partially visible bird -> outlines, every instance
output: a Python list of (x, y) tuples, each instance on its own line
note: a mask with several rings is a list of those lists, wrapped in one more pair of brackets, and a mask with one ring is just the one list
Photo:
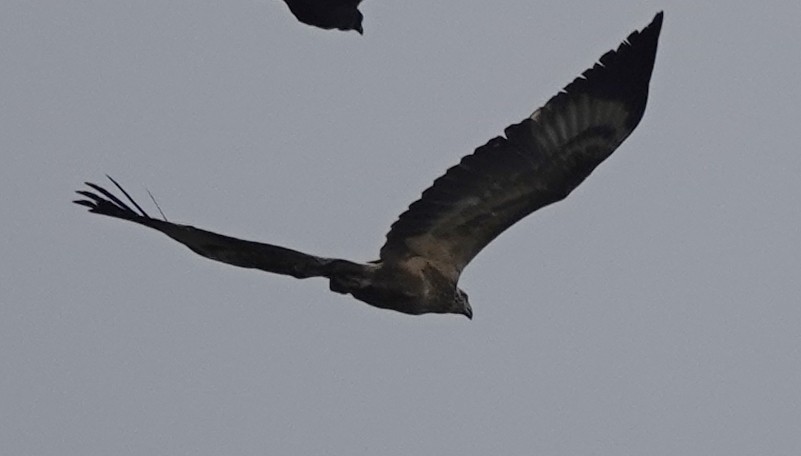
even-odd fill
[(284, 0), (290, 10), (298, 20), (306, 24), (318, 27), (325, 29), (354, 30), (363, 35), (362, 21), (363, 19), (362, 13), (358, 10), (358, 6), (361, 0)]
[(632, 133), (644, 114), (663, 16), (661, 11), (642, 32), (635, 32), (615, 51), (609, 51), (593, 66), (523, 121), (506, 128), (505, 135), (494, 138), (448, 170), (409, 207), (392, 226), (377, 261), (366, 263), (314, 256), (279, 246), (237, 239), (189, 226), (152, 218), (112, 179), (114, 184), (137, 210), (130, 207), (114, 194), (95, 184), (87, 183), (92, 191), (82, 190), (76, 192), (85, 198), (74, 202), (89, 207), (91, 212), (135, 222), (162, 232), (202, 256), (233, 265), (301, 278), (326, 277), (332, 291), (352, 296), (371, 305), (410, 314), (439, 313), (461, 314), (471, 318), (473, 313), (466, 293), (457, 286), (460, 275), (469, 262), (499, 234), (532, 212), (563, 199), (573, 190)]

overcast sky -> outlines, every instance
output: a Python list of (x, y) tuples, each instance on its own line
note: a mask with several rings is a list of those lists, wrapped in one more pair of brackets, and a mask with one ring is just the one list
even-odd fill
[[(0, 3), (0, 227), (0, 454), (24, 455), (796, 455), (801, 448), (801, 88), (801, 4), (795, 0), (754, 2), (609, 0), (604, 2), (364, 0), (365, 34), (324, 31), (299, 24), (281, 1), (4, 1)], [(150, 209), (149, 188), (171, 220), (314, 253), (363, 261), (375, 259), (391, 222), (444, 170), (510, 125), (521, 120), (663, 8), (665, 17), (646, 114), (634, 134), (566, 200), (536, 213), (502, 235), (471, 263), (459, 283), (470, 295), (475, 318), (434, 315), (415, 317), (377, 309), (330, 291), (324, 279), (300, 281), (207, 261), (159, 233), (129, 223), (95, 216), (70, 203), (81, 184), (113, 175)]]

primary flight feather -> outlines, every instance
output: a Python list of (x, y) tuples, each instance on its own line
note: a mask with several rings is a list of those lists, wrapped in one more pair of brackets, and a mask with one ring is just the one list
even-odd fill
[(237, 266), (292, 276), (297, 278), (328, 277), (331, 291), (347, 294), (374, 306), (410, 314), (451, 313), (472, 317), (472, 310), (466, 294), (457, 285), (461, 271), (484, 247), (507, 228), (534, 211), (564, 198), (574, 189), (631, 134), (643, 116), (663, 18), (661, 11), (643, 31), (635, 31), (615, 50), (607, 52), (598, 62), (526, 119), (505, 129), (505, 135), (493, 138), (440, 177), (392, 225), (377, 261), (366, 263), (319, 257), (278, 246), (233, 238), (193, 227), (149, 217), (117, 182), (109, 178), (134, 208), (101, 186), (87, 182), (89, 189), (77, 191), (85, 198), (74, 202), (89, 207), (91, 212), (135, 222), (160, 231), (205, 257)]

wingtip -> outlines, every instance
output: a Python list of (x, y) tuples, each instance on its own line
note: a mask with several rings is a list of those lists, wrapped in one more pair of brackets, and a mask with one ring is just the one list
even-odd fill
[(661, 11), (657, 12), (654, 19), (657, 20), (657, 18), (660, 22), (663, 18), (664, 14), (664, 10), (659, 10)]
[(95, 205), (91, 202), (87, 200), (72, 200), (72, 203), (90, 208), (90, 209), (94, 208)]
[(649, 24), (648, 28), (652, 27), (658, 29), (656, 30), (660, 30), (663, 22), (664, 16), (664, 11), (659, 11), (654, 17), (650, 24)]
[(631, 44), (632, 40), (642, 39), (647, 36), (649, 40), (652, 39), (657, 39), (660, 34), (664, 17), (664, 11), (658, 11), (649, 24), (640, 30), (632, 32), (626, 41)]

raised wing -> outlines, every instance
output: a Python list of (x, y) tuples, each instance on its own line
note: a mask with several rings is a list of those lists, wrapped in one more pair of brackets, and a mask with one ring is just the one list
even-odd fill
[(645, 29), (631, 34), (615, 51), (609, 51), (593, 66), (525, 120), (506, 129), (504, 137), (496, 137), (463, 159), (439, 178), (393, 223), (380, 257), (385, 261), (402, 261), (412, 256), (423, 256), (455, 280), (469, 261), (500, 233), (533, 211), (564, 198), (575, 188), (628, 137), (643, 116), (663, 18), (661, 11)]
[(109, 177), (113, 184), (119, 189), (138, 211), (134, 210), (113, 194), (100, 186), (92, 183), (86, 183), (93, 191), (80, 190), (76, 192), (85, 198), (73, 202), (88, 207), (90, 212), (131, 221), (158, 230), (203, 256), (214, 260), (245, 268), (251, 268), (301, 278), (320, 276), (330, 277), (331, 275), (360, 269), (361, 265), (344, 260), (317, 257), (283, 247), (233, 238), (186, 225), (181, 225), (162, 220), (151, 218), (129, 195), (116, 181)]

